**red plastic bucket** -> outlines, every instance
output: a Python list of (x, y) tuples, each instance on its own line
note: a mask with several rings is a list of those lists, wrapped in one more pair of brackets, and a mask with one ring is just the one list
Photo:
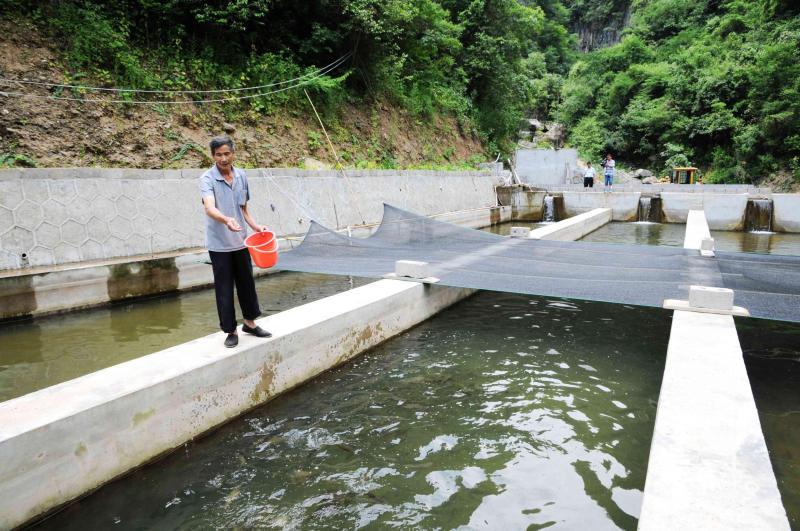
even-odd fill
[(274, 266), (278, 260), (278, 247), (274, 232), (266, 231), (251, 234), (245, 241), (245, 244), (248, 249), (254, 263), (260, 268), (269, 268)]

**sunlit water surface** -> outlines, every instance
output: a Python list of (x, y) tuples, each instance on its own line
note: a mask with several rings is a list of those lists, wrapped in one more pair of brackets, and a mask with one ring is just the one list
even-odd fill
[(639, 511), (670, 323), (670, 312), (596, 303), (576, 303), (525, 296), (482, 292), (344, 365), (331, 371), (162, 460), (104, 488), (41, 524), (42, 528), (83, 530), (97, 528), (135, 529), (260, 528), (277, 529), (436, 528), (538, 529), (554, 525), (570, 529), (635, 529)]
[(673, 246), (683, 246), (685, 225), (676, 224), (643, 223), (625, 222), (610, 222), (587, 235), (580, 241), (592, 242)]

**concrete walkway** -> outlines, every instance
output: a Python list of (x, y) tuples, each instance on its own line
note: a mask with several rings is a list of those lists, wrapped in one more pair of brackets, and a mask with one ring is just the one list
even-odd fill
[[(643, 531), (680, 530), (789, 530), (789, 523), (779, 493), (761, 428), (733, 318), (729, 316), (675, 310), (672, 326), (651, 449), (639, 527)], [(699, 249), (700, 241), (710, 235), (703, 211), (689, 211), (684, 248)]]
[(573, 241), (581, 238), (611, 221), (612, 217), (612, 208), (596, 208), (588, 212), (583, 213), (554, 224), (538, 228), (530, 231), (528, 238), (532, 239), (565, 241)]

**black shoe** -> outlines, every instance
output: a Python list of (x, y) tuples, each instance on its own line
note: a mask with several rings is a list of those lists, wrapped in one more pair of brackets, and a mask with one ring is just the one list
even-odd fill
[(237, 346), (238, 344), (238, 335), (233, 333), (229, 333), (231, 334), (228, 334), (224, 342), (224, 346), (228, 348), (232, 348)]
[(246, 333), (254, 335), (261, 338), (267, 338), (272, 337), (272, 334), (258, 326), (252, 328), (245, 324), (242, 324), (242, 331)]

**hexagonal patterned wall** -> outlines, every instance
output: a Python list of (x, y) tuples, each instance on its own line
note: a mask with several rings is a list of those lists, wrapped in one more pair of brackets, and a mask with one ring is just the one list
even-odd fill
[[(30, 177), (24, 174), (16, 178), (0, 174), (0, 270), (53, 265), (157, 253), (202, 246), (204, 242), (204, 220), (199, 199), (192, 203), (193, 209), (176, 208), (187, 203), (187, 196), (198, 197), (196, 182), (192, 179), (164, 179), (163, 172), (159, 172), (161, 179), (84, 178), (58, 175), (66, 170), (51, 170), (57, 178)], [(160, 237), (156, 226), (166, 226), (175, 229)], [(164, 205), (157, 218), (151, 214), (157, 205)]]
[[(0, 270), (40, 267), (125, 257), (141, 257), (159, 253), (200, 248), (205, 245), (205, 217), (198, 190), (198, 179), (204, 170), (141, 170), (81, 168), (77, 169), (26, 169), (0, 170)], [(383, 201), (424, 214), (433, 214), (495, 205), (494, 179), (484, 172), (378, 171), (350, 171), (348, 179), (333, 171), (308, 171), (293, 169), (247, 170), (251, 193), (250, 210), (257, 222), (268, 226), (279, 235), (300, 235), (306, 232), (311, 217), (330, 227), (380, 222)]]

